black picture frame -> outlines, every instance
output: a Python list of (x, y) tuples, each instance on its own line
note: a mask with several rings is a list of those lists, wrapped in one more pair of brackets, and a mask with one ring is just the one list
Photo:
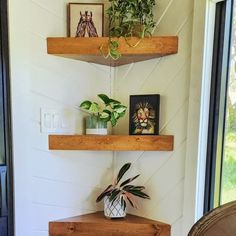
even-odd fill
[(160, 111), (160, 95), (158, 94), (148, 94), (146, 95), (130, 95), (130, 99), (129, 120), (129, 134), (132, 135), (159, 135), (159, 131)]

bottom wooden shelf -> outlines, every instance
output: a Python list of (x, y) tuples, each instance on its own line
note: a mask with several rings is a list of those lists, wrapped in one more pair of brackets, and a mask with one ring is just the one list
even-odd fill
[(112, 220), (104, 218), (103, 212), (97, 212), (92, 214), (82, 215), (77, 217), (69, 218), (49, 223), (49, 232), (50, 236), (113, 236), (170, 236), (170, 230), (171, 228), (169, 224), (164, 223), (132, 215), (127, 215), (126, 219), (112, 219)]
[(167, 135), (49, 135), (49, 150), (83, 150), (116, 151), (173, 151), (173, 145), (174, 137)]

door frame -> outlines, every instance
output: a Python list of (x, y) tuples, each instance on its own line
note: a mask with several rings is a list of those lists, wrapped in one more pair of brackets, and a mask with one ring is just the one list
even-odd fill
[(14, 200), (13, 181), (13, 161), (12, 140), (12, 136), (11, 113), (11, 106), (10, 85), (9, 52), (8, 24), (8, 0), (0, 0), (0, 43), (1, 51), (0, 49), (1, 65), (1, 71), (0, 69), (2, 79), (3, 91), (4, 120), (5, 142), (5, 150), (7, 170), (7, 187), (8, 187), (7, 191), (8, 197), (7, 195), (8, 201), (8, 236), (14, 236), (14, 205), (13, 198)]

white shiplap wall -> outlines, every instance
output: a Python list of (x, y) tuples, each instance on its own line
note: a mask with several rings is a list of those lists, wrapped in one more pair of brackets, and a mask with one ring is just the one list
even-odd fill
[[(175, 138), (174, 152), (116, 152), (115, 165), (116, 170), (124, 163), (128, 161), (133, 163), (131, 174), (141, 173), (141, 175), (137, 183), (147, 186), (147, 191), (151, 197), (151, 201), (142, 201), (139, 211), (129, 210), (136, 214), (170, 223), (172, 226), (172, 236), (183, 236), (182, 232), (183, 212), (185, 167), (186, 151), (186, 140), (188, 116), (189, 87), (190, 77), (190, 61), (191, 55), (192, 33), (193, 1), (185, 0), (159, 0), (157, 7), (157, 27), (155, 31), (155, 35), (179, 35), (179, 50), (178, 54), (162, 58), (120, 67), (116, 71), (115, 80), (115, 97), (124, 103), (129, 104), (129, 95), (134, 94), (161, 94), (161, 106), (160, 129), (160, 134), (173, 134)], [(116, 133), (128, 133), (128, 114), (125, 119), (121, 121), (116, 129)]]
[(96, 196), (103, 186), (107, 184), (112, 174), (112, 160), (113, 154), (109, 152), (48, 152), (47, 135), (40, 133), (40, 108), (56, 108), (65, 110), (65, 115), (69, 117), (71, 132), (82, 133), (82, 114), (75, 109), (84, 98), (95, 99), (97, 93), (111, 93), (111, 78), (110, 69), (106, 67), (47, 55), (46, 44), (46, 36), (66, 36), (66, 0), (9, 0), (10, 42), (11, 70), (13, 126), (15, 194), (15, 219), (16, 236), (48, 236), (48, 221), (72, 216), (97, 210), (99, 206), (95, 202)]
[[(46, 36), (66, 36), (66, 3), (70, 0), (9, 0), (10, 41), (13, 124), (15, 178), (15, 196), (16, 236), (47, 236), (48, 220), (63, 218), (95, 210), (99, 207), (93, 202), (100, 188), (106, 186), (112, 177), (113, 171), (118, 169), (123, 163), (130, 161), (134, 164), (130, 174), (135, 173), (142, 173), (138, 183), (147, 185), (147, 191), (152, 197), (152, 201), (142, 201), (140, 210), (134, 213), (144, 216), (165, 221), (172, 224), (172, 236), (181, 236), (183, 209), (183, 202), (186, 144), (186, 129), (188, 110), (192, 23), (193, 1), (185, 0), (158, 0), (155, 12), (157, 19), (156, 35), (179, 35), (179, 54), (116, 68), (115, 73), (107, 67), (46, 55)], [(113, 92), (116, 98), (127, 104), (130, 94), (161, 93), (161, 134), (175, 134), (175, 152), (117, 152), (113, 163), (113, 152), (49, 152), (47, 146), (47, 134), (40, 133), (40, 108), (53, 108), (66, 109), (66, 113), (70, 118), (71, 132), (81, 133), (82, 115), (74, 108), (85, 98), (93, 99), (100, 92), (109, 94)], [(116, 133), (128, 133), (128, 118), (126, 117), (116, 129)], [(114, 84), (110, 80), (114, 78)]]

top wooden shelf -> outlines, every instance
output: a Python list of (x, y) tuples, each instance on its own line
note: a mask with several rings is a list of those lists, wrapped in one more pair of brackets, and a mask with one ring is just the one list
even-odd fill
[[(106, 51), (108, 43), (108, 37), (80, 38), (47, 38), (47, 53), (68, 58), (105, 65), (113, 66), (113, 67), (127, 64), (135, 62), (143, 61), (164, 56), (172, 54), (176, 54), (178, 51), (178, 36), (158, 36), (154, 37), (146, 38), (142, 39), (138, 46), (134, 48), (129, 46), (126, 42), (124, 38), (119, 38), (118, 40), (120, 44), (119, 51), (122, 55), (119, 60), (114, 60), (109, 58), (105, 59), (101, 54), (99, 48), (103, 45), (104, 50)], [(132, 37), (129, 41), (132, 46), (140, 39)]]
[(92, 236), (96, 235), (103, 236), (135, 236), (139, 235), (146, 236), (170, 236), (171, 226), (168, 224), (136, 216), (132, 215), (127, 215), (126, 218), (122, 219), (109, 220), (104, 217), (103, 212), (98, 212), (66, 219), (57, 221), (53, 221), (49, 223), (49, 234), (52, 236), (72, 235), (77, 236)]

